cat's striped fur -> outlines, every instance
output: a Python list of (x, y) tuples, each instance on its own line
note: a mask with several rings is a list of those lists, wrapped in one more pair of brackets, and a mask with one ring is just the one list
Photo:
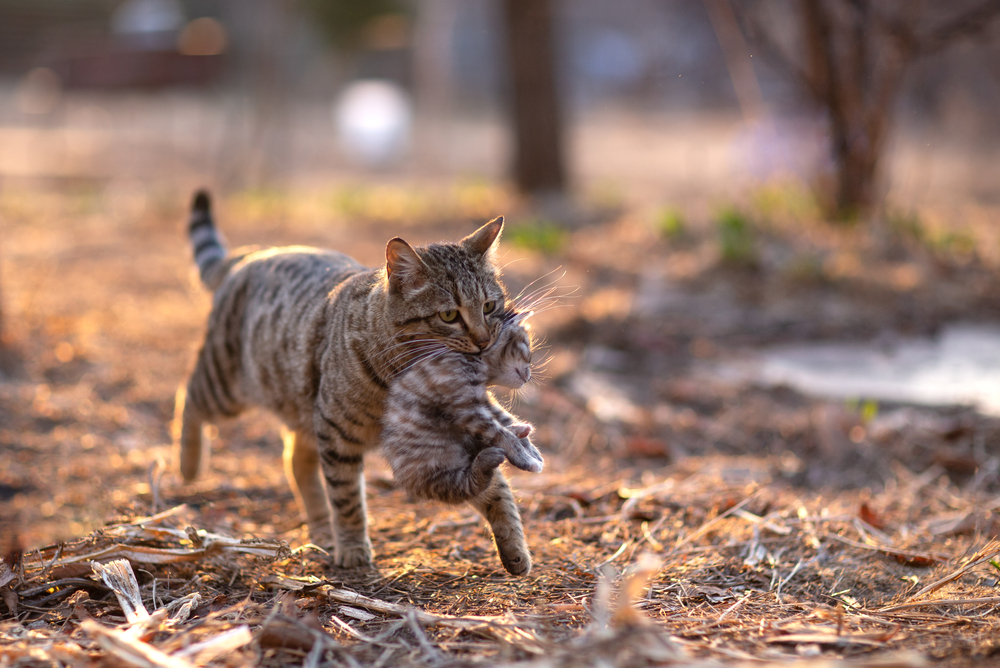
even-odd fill
[(425, 353), (391, 383), (383, 418), (382, 451), (392, 468), (396, 482), (413, 496), (453, 503), (468, 502), (490, 520), (501, 561), (509, 571), (530, 560), (516, 508), (490, 519), (492, 499), (507, 495), (505, 478), (497, 473), (497, 467), (506, 459), (519, 468), (535, 472), (542, 469), (542, 457), (527, 438), (532, 426), (521, 422), (501, 407), (486, 389), (488, 383), (518, 389), (530, 378), (530, 338), (519, 324), (520, 316), (507, 316), (498, 340), (489, 350), (478, 356), (469, 356), (443, 349), (435, 343), (427, 344)]
[[(302, 508), (313, 543), (335, 549), (335, 563), (346, 567), (370, 564), (373, 551), (368, 537), (362, 455), (379, 444), (384, 403), (392, 377), (415, 359), (422, 341), (434, 340), (459, 353), (477, 354), (494, 344), (503, 322), (505, 293), (492, 257), (504, 222), (498, 217), (458, 243), (438, 243), (414, 249), (398, 237), (387, 244), (385, 267), (369, 270), (342, 253), (306, 247), (288, 247), (227, 253), (212, 221), (208, 195), (202, 191), (194, 198), (189, 230), (202, 281), (215, 292), (205, 339), (185, 391), (178, 393), (177, 413), (180, 468), (186, 481), (195, 478), (202, 460), (202, 428), (205, 423), (239, 413), (250, 405), (271, 409), (287, 426), (284, 457), (287, 474)], [(496, 493), (484, 502), (483, 513), (494, 528), (520, 522), (510, 489), (499, 470), (494, 472)], [(526, 560), (504, 564), (511, 573), (524, 574), (531, 566)], [(501, 553), (506, 536), (495, 536)]]
[(383, 453), (391, 464), (397, 481), (414, 496), (436, 499), (452, 503), (468, 500), (481, 492), (488, 480), (469, 480), (470, 471), (481, 470), (471, 462), (486, 448), (500, 448), (511, 464), (523, 470), (539, 472), (544, 464), (540, 453), (527, 438), (532, 428), (506, 411), (487, 390), (487, 385), (497, 385), (511, 389), (519, 389), (531, 376), (530, 334), (519, 324), (524, 314), (509, 314), (497, 341), (487, 352), (475, 357), (454, 353), (435, 343), (427, 344), (423, 355), (395, 378), (391, 384), (383, 420)]

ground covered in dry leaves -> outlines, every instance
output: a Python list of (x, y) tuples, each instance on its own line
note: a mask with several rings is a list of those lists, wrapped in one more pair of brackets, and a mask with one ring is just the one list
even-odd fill
[[(810, 399), (787, 389), (717, 382), (697, 374), (699, 364), (766, 343), (806, 340), (858, 340), (883, 332), (926, 333), (953, 319), (985, 321), (996, 314), (1000, 285), (993, 259), (939, 244), (900, 227), (847, 228), (759, 213), (743, 238), (706, 223), (677, 230), (626, 211), (608, 211), (570, 235), (526, 227), (518, 234), (518, 211), (508, 217), (505, 276), (515, 292), (548, 273), (564, 304), (536, 318), (548, 352), (542, 381), (513, 400), (514, 412), (532, 421), (548, 466), (541, 475), (512, 472), (535, 565), (528, 577), (511, 578), (502, 570), (483, 524), (471, 509), (414, 502), (394, 487), (386, 467), (374, 456), (369, 467), (369, 504), (377, 566), (368, 572), (337, 569), (307, 539), (281, 468), (277, 424), (258, 412), (219, 427), (210, 474), (186, 487), (172, 469), (170, 439), (173, 397), (193, 358), (210, 300), (194, 282), (182, 229), (185, 193), (154, 193), (139, 207), (110, 207), (93, 185), (46, 187), (27, 184), (0, 191), (4, 235), (1, 260), (6, 353), (0, 388), (0, 514), (5, 553), (0, 568), (0, 665), (243, 665), (444, 666), (448, 665), (627, 666), (764, 661), (847, 660), (873, 665), (996, 663), (1000, 569), (997, 421), (958, 407), (920, 408)], [(251, 193), (221, 200), (220, 224), (233, 243), (309, 243), (345, 250), (371, 265), (380, 262), (384, 240), (399, 234), (415, 244), (463, 235), (508, 203), (502, 193), (440, 191), (444, 209), (413, 218), (352, 205), (342, 195), (314, 194), (294, 200)]]

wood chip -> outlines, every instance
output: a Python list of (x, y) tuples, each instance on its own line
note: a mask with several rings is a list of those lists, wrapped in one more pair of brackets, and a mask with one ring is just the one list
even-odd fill
[(93, 620), (88, 619), (81, 622), (82, 629), (96, 639), (102, 648), (121, 662), (137, 668), (193, 668), (194, 664), (183, 658), (169, 655), (147, 643), (141, 640), (133, 634), (105, 627)]
[(339, 610), (341, 614), (364, 622), (372, 621), (378, 618), (377, 616), (361, 609), (348, 606), (340, 606)]

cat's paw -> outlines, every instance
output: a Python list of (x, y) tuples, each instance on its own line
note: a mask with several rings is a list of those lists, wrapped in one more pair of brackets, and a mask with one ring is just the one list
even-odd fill
[(495, 536), (495, 543), (500, 560), (505, 570), (512, 575), (519, 576), (527, 575), (531, 569), (532, 563), (530, 554), (523, 539), (506, 541), (497, 540)]
[(509, 462), (516, 468), (533, 473), (537, 473), (542, 471), (544, 464), (543, 457), (536, 447), (526, 438), (518, 438), (516, 439), (505, 439), (504, 446), (504, 451)]
[(325, 549), (331, 554), (335, 553), (335, 547), (336, 542), (334, 532), (329, 520), (324, 521), (319, 521), (308, 524), (309, 542)]
[(341, 546), (336, 551), (334, 561), (335, 565), (346, 568), (357, 568), (370, 567), (373, 562), (373, 551), (370, 543), (367, 539), (364, 543), (353, 543)]

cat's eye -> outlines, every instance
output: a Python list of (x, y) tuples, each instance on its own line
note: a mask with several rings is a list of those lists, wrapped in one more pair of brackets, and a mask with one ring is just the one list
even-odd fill
[(442, 321), (449, 323), (453, 322), (457, 319), (458, 315), (458, 310), (449, 310), (447, 311), (443, 311), (438, 314)]
[(484, 302), (483, 307), (483, 313), (488, 314), (494, 311), (496, 307), (496, 300), (491, 300)]

